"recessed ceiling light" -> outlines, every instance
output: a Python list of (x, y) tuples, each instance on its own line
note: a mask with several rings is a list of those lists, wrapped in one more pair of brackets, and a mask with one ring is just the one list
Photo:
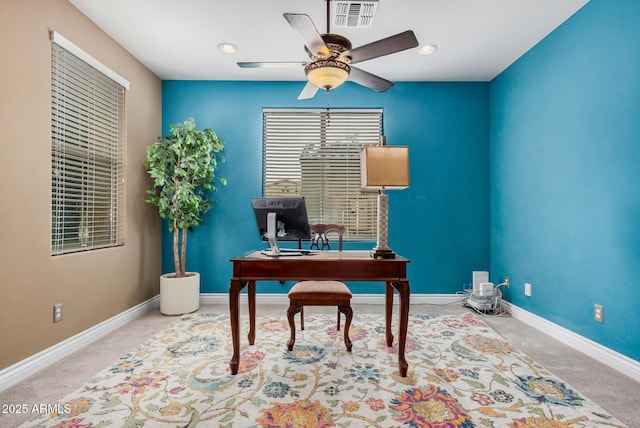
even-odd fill
[(433, 44), (426, 44), (428, 45), (424, 45), (419, 48), (419, 53), (423, 55), (431, 54), (435, 52), (437, 49), (438, 48), (437, 45)]
[(220, 43), (218, 46), (219, 50), (224, 53), (229, 54), (235, 53), (237, 51), (237, 47), (233, 44), (224, 42), (226, 43)]

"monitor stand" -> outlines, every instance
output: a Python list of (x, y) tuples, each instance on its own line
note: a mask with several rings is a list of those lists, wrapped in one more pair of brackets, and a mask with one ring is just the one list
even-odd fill
[(267, 237), (269, 244), (270, 248), (261, 252), (261, 253), (270, 257), (291, 256), (300, 256), (304, 254), (301, 251), (284, 249), (279, 248), (277, 239), (276, 235), (277, 231), (276, 226), (276, 213), (267, 213)]

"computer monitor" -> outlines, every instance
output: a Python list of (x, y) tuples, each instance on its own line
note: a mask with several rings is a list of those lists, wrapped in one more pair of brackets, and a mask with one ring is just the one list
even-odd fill
[(293, 255), (300, 255), (301, 251), (286, 251), (279, 248), (277, 240), (286, 241), (311, 240), (311, 236), (304, 197), (298, 196), (293, 197), (274, 197), (252, 198), (252, 203), (260, 236), (269, 242), (270, 249), (264, 252), (266, 254), (270, 256)]

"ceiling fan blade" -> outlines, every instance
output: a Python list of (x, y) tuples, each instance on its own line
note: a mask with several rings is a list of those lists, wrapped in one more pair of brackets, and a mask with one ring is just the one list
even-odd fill
[(352, 66), (349, 76), (349, 80), (371, 89), (375, 90), (379, 92), (383, 92), (390, 88), (395, 83), (381, 77)]
[(316, 95), (317, 91), (319, 88), (310, 82), (307, 82), (307, 83), (299, 95), (297, 99), (299, 100), (312, 98)]
[(307, 64), (304, 62), (237, 62), (237, 65), (242, 68), (288, 68), (298, 66), (303, 67)]
[(394, 53), (398, 52), (418, 46), (418, 41), (413, 31), (409, 30), (362, 46), (361, 46), (343, 54), (351, 57), (351, 62), (352, 64)]
[(306, 47), (313, 55), (324, 58), (329, 57), (329, 50), (309, 16), (305, 14), (300, 14), (286, 13), (282, 14), (289, 23), (301, 36)]

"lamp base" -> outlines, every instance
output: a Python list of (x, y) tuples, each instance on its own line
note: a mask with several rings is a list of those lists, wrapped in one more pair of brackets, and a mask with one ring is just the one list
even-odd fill
[(395, 259), (396, 255), (395, 254), (392, 250), (388, 249), (379, 249), (375, 248), (370, 252), (370, 256), (373, 258), (391, 259)]
[(377, 197), (378, 208), (377, 217), (377, 244), (370, 253), (372, 258), (393, 259), (395, 258), (395, 253), (389, 249), (388, 244), (388, 196), (382, 192)]

